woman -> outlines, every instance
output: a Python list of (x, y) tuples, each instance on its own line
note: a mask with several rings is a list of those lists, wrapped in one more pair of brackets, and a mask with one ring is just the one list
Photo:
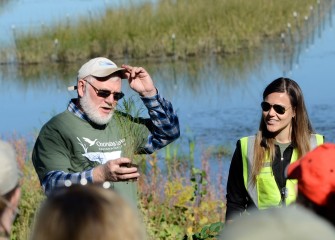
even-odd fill
[(313, 134), (313, 129), (307, 113), (302, 92), (298, 84), (294, 81), (288, 78), (278, 78), (269, 84), (265, 89), (263, 93), (263, 102), (261, 103), (262, 113), (259, 129), (256, 135), (242, 138), (237, 143), (236, 148), (231, 163), (227, 185), (227, 200), (226, 221), (231, 220), (234, 215), (241, 214), (249, 208), (254, 207), (261, 209), (291, 204), (296, 198), (296, 189), (295, 191), (296, 180), (286, 180), (284, 172), (288, 164), (295, 161), (303, 155), (324, 141), (323, 136), (317, 134)]
[(101, 186), (91, 184), (87, 185), (82, 185), (78, 184), (54, 190), (42, 205), (35, 222), (31, 240), (38, 240), (85, 240), (89, 239), (102, 240), (117, 240), (121, 239), (126, 240), (145, 240), (145, 232), (136, 210), (115, 192), (109, 189), (105, 189)]

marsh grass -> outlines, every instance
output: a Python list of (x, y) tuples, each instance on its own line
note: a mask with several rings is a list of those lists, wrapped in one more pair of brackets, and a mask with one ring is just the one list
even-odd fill
[[(317, 4), (315, 0), (284, 0), (278, 1), (270, 0), (211, 0), (210, 2), (201, 0), (158, 0), (156, 4), (148, 3), (137, 5), (128, 3), (116, 9), (108, 8), (102, 13), (87, 13), (72, 24), (67, 21), (50, 26), (23, 32), (15, 31), (16, 60), (21, 63), (38, 63), (47, 61), (64, 62), (70, 62), (97, 56), (106, 56), (114, 59), (126, 57), (131, 58), (166, 57), (183, 58), (191, 56), (198, 56), (212, 54), (226, 55), (242, 51), (246, 49), (259, 47), (265, 39), (279, 38), (281, 33), (287, 31), (287, 24), (291, 23), (290, 33), (294, 34), (302, 29), (305, 17), (315, 13), (309, 9)], [(321, 2), (323, 10), (328, 9), (332, 3), (325, 0)], [(315, 28), (312, 24), (309, 28)]]
[[(222, 224), (225, 209), (223, 191), (222, 187), (218, 188), (214, 187), (209, 177), (213, 175), (208, 162), (209, 152), (205, 153), (202, 158), (202, 164), (201, 168), (193, 168), (191, 162), (192, 155), (179, 157), (179, 146), (176, 144), (172, 144), (169, 151), (173, 152), (169, 161), (169, 165), (166, 165), (167, 161), (158, 157), (157, 153), (152, 154), (147, 156), (145, 166), (143, 165), (143, 173), (138, 185), (139, 193), (139, 207), (143, 217), (150, 239), (192, 239), (192, 236), (205, 229), (215, 223), (221, 222)], [(17, 154), (17, 160), (23, 172), (22, 185), (22, 194), (19, 208), (20, 214), (14, 223), (11, 239), (24, 240), (29, 239), (36, 212), (39, 208), (40, 204), (45, 198), (31, 160), (31, 152), (28, 148), (27, 142), (21, 138), (14, 138), (9, 141), (15, 146)], [(170, 174), (168, 178), (163, 172), (169, 167)], [(222, 179), (222, 172), (221, 170), (216, 179)]]

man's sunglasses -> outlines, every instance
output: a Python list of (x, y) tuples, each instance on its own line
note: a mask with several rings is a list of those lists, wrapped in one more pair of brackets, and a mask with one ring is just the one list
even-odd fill
[(95, 91), (97, 95), (98, 96), (103, 98), (107, 98), (108, 97), (112, 94), (113, 94), (113, 98), (117, 101), (123, 98), (124, 97), (124, 93), (122, 92), (112, 92), (108, 90), (104, 90), (98, 89), (91, 84), (91, 83), (86, 80), (85, 80)]
[(270, 103), (264, 101), (261, 103), (261, 107), (264, 112), (266, 112), (270, 110), (272, 107), (276, 113), (281, 115), (285, 114), (286, 110), (288, 110), (290, 107), (286, 109), (284, 108), (286, 107), (276, 104), (271, 105)]

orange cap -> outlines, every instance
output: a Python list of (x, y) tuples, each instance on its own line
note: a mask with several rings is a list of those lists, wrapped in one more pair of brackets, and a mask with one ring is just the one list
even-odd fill
[(295, 162), (289, 165), (287, 169), (287, 179), (298, 179), (298, 189), (299, 193), (301, 193), (313, 202), (318, 205), (323, 206), (327, 205), (327, 199), (329, 195), (335, 193), (335, 144), (329, 143), (324, 143), (308, 153)]

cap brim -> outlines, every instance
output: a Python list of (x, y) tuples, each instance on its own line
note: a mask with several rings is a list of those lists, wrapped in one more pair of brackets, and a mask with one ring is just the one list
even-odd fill
[(91, 74), (94, 77), (106, 77), (112, 74), (117, 72), (121, 72), (121, 75), (122, 77), (125, 70), (124, 68), (110, 68), (108, 69), (103, 69), (96, 71)]
[(286, 170), (286, 175), (287, 179), (300, 179), (301, 177), (301, 160), (298, 160), (293, 163), (289, 164)]

